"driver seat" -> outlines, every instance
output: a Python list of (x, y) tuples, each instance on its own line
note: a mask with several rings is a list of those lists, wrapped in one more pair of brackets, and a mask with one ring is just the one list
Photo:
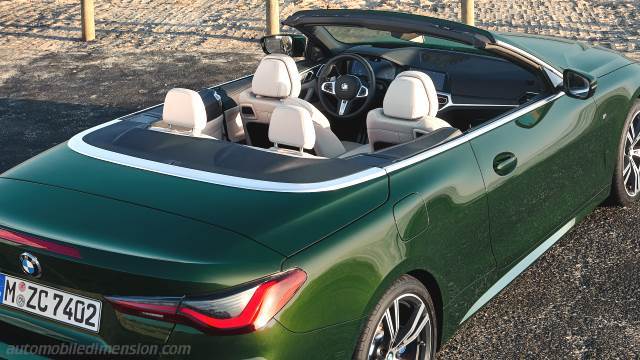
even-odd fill
[(316, 135), (316, 141), (313, 149), (316, 156), (335, 158), (361, 145), (357, 143), (343, 142), (332, 132), (329, 121), (320, 111), (307, 101), (298, 98), (301, 90), (301, 82), (300, 75), (294, 60), (289, 56), (282, 54), (269, 54), (262, 59), (253, 77), (251, 88), (244, 91), (239, 95), (239, 101), (240, 113), (246, 136), (246, 140), (249, 145), (265, 148), (269, 148), (273, 146), (268, 136), (270, 119), (275, 108), (282, 105), (290, 105), (300, 107), (306, 110), (312, 119)]

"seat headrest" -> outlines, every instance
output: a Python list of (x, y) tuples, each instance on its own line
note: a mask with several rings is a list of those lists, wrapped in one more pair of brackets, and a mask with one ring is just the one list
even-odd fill
[(301, 149), (311, 149), (315, 146), (316, 136), (314, 125), (310, 113), (302, 107), (290, 105), (282, 105), (275, 108), (271, 116), (268, 133), (269, 140), (275, 144), (290, 146)]
[(206, 109), (201, 97), (198, 93), (192, 90), (180, 88), (173, 88), (166, 94), (163, 110), (163, 121), (170, 125), (190, 129), (192, 129), (194, 133), (198, 133), (205, 128), (207, 121)]
[(289, 56), (281, 54), (272, 54), (264, 57), (261, 61), (254, 75), (252, 82), (252, 92), (256, 95), (275, 98), (296, 97), (300, 94), (301, 88), (301, 78), (294, 60)]
[(383, 112), (387, 116), (403, 119), (412, 120), (427, 116), (436, 117), (439, 107), (436, 89), (430, 77), (424, 73), (417, 71), (406, 71), (397, 75), (390, 85), (386, 93), (383, 103)]

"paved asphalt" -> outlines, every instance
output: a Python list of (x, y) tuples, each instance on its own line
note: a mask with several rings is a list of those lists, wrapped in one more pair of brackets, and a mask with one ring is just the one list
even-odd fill
[[(483, 359), (542, 358), (567, 359), (640, 358), (640, 207), (628, 208), (600, 208), (580, 224), (509, 287), (466, 323), (440, 353), (442, 359)], [(235, 78), (253, 69), (256, 59), (233, 53), (222, 53), (217, 56), (229, 59), (226, 63), (210, 61), (188, 54), (162, 53), (106, 54), (95, 51), (87, 53), (61, 53), (44, 55), (16, 68), (12, 76), (0, 85), (0, 172), (68, 138), (81, 130), (134, 110), (160, 102), (169, 88), (179, 86), (197, 89), (220, 81)]]

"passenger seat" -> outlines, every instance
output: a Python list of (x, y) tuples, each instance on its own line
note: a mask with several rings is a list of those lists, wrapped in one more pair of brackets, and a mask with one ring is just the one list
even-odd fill
[(308, 111), (302, 107), (291, 105), (282, 105), (277, 107), (273, 110), (269, 124), (268, 133), (268, 138), (275, 145), (270, 150), (285, 155), (303, 157), (316, 157), (312, 155), (304, 152), (305, 149), (309, 150), (314, 148), (316, 141), (316, 134), (314, 124)]
[(174, 88), (167, 93), (163, 107), (163, 111), (162, 120), (153, 124), (151, 128), (153, 130), (187, 136), (206, 138), (214, 138), (203, 133), (207, 125), (207, 115), (205, 106), (200, 95), (196, 91), (180, 88)]
[(385, 95), (382, 108), (371, 110), (367, 117), (367, 130), (372, 152), (391, 146), (411, 141), (418, 137), (429, 133), (437, 129), (451, 127), (449, 123), (436, 117), (439, 107), (436, 90), (431, 78), (424, 73), (417, 71), (406, 71), (397, 75), (390, 85)]

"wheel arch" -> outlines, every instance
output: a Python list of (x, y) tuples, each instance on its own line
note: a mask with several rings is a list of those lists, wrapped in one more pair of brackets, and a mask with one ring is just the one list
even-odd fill
[[(366, 308), (366, 314), (365, 319), (370, 316), (373, 310), (384, 294), (397, 279), (404, 275), (408, 275), (418, 280), (428, 291), (433, 301), (436, 313), (438, 329), (438, 333), (437, 346), (439, 350), (442, 345), (444, 324), (445, 320), (444, 304), (446, 300), (446, 294), (440, 284), (442, 280), (439, 281), (436, 273), (424, 267), (411, 264), (409, 260), (398, 264), (392, 271), (391, 270), (379, 285)], [(366, 323), (363, 320), (362, 325)]]

